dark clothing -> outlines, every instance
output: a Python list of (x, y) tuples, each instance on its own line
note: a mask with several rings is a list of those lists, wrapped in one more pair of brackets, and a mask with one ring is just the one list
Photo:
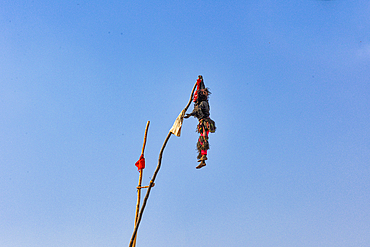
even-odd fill
[(195, 117), (199, 119), (198, 120), (205, 118), (208, 118), (210, 114), (210, 107), (208, 101), (202, 101), (199, 103), (194, 104), (194, 108), (190, 115)]
[(198, 133), (202, 133), (209, 132), (214, 133), (216, 130), (215, 122), (211, 119), (209, 118), (205, 118), (200, 120), (199, 119), (199, 124), (197, 126), (197, 131)]
[(197, 132), (200, 133), (200, 136), (197, 143), (198, 157), (199, 160), (202, 155), (207, 155), (207, 151), (209, 148), (208, 138), (208, 134), (209, 132), (214, 133), (216, 129), (215, 122), (211, 119), (209, 118), (210, 114), (210, 107), (208, 101), (209, 100), (204, 100), (194, 104), (194, 109), (189, 115), (197, 118), (199, 122), (197, 126)]

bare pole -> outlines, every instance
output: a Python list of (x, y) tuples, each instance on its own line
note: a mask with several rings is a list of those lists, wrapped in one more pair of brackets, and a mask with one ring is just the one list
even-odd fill
[[(169, 132), (163, 144), (159, 154), (158, 163), (157, 167), (150, 182), (149, 186), (147, 191), (137, 220), (136, 223), (130, 242), (129, 247), (134, 247), (134, 240), (136, 245), (136, 237), (139, 225), (140, 224), (143, 213), (152, 187), (153, 187), (155, 179), (158, 173), (161, 166), (163, 152), (169, 139), (170, 138), (172, 133), (170, 132)], [(194, 91), (197, 85), (197, 83), (196, 82), (192, 90), (189, 101), (185, 108), (184, 107), (185, 112), (186, 112), (190, 105), (193, 97)]]
[[(139, 212), (141, 196), (141, 188), (142, 183), (143, 169), (140, 169), (139, 172), (139, 180), (137, 190), (137, 200), (135, 216), (135, 226), (136, 228), (138, 216)], [(145, 131), (144, 138), (141, 155), (145, 154), (144, 153), (145, 148), (146, 144), (148, 128), (150, 123), (150, 121), (148, 121), (146, 127)], [(136, 236), (135, 236), (133, 244), (133, 247), (137, 246), (136, 245)]]

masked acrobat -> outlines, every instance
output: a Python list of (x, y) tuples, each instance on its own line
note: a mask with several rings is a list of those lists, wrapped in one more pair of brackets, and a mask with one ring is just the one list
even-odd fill
[(183, 118), (188, 118), (192, 116), (196, 117), (199, 121), (199, 123), (197, 126), (197, 132), (200, 133), (200, 136), (197, 143), (198, 157), (198, 162), (201, 162), (195, 169), (199, 169), (206, 165), (205, 160), (207, 160), (207, 151), (209, 148), (208, 136), (209, 132), (214, 133), (216, 129), (215, 123), (210, 117), (210, 107), (208, 101), (208, 97), (211, 93), (207, 87), (206, 89), (203, 81), (203, 77), (199, 74), (197, 81), (197, 91), (195, 92), (193, 101), (194, 103), (194, 109), (190, 114), (186, 114)]

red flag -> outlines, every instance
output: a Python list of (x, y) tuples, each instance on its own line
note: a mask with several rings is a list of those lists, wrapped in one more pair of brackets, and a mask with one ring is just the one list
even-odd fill
[(135, 164), (135, 165), (138, 169), (139, 172), (140, 170), (145, 168), (145, 159), (143, 153), (140, 157), (140, 158)]

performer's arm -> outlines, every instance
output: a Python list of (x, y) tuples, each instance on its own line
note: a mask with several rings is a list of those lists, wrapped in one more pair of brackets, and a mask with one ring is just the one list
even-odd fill
[(192, 112), (188, 114), (185, 115), (184, 118), (188, 118), (192, 116), (196, 116), (198, 110), (198, 106), (196, 105), (194, 105), (194, 108)]

